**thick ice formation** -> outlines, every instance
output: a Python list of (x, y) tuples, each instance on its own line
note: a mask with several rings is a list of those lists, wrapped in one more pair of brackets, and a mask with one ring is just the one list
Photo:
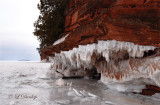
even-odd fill
[(52, 59), (53, 63), (51, 66), (51, 70), (49, 70), (48, 74), (50, 77), (57, 78), (62, 77), (83, 76), (92, 76), (95, 72), (96, 71), (97, 73), (101, 73), (101, 81), (107, 85), (111, 88), (121, 91), (132, 91), (139, 92), (140, 89), (144, 88), (144, 84), (149, 84), (156, 85), (160, 87), (160, 57), (158, 56), (148, 56), (156, 54), (156, 47), (151, 46), (147, 46), (135, 45), (134, 43), (128, 42), (123, 42), (112, 40), (110, 41), (98, 41), (98, 44), (79, 45), (78, 48), (73, 48), (72, 50), (68, 51), (61, 51), (61, 53), (57, 54), (55, 54), (55, 56), (53, 60)]

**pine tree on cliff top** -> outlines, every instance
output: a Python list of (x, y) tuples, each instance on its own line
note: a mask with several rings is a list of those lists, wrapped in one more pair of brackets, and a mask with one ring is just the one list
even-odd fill
[(35, 29), (33, 33), (34, 33), (35, 37), (36, 35), (37, 37), (40, 42), (40, 48), (37, 48), (40, 50), (47, 47), (51, 45), (58, 39), (60, 35), (64, 32), (65, 18), (64, 12), (67, 5), (68, 0), (40, 0), (40, 2), (37, 6), (40, 11), (40, 14), (37, 20), (34, 24)]

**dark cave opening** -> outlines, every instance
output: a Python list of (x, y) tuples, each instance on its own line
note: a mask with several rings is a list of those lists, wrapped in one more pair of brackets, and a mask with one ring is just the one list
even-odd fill
[(154, 49), (156, 50), (152, 50), (146, 51), (144, 53), (143, 58), (146, 57), (158, 54), (159, 53), (158, 49), (159, 51), (159, 48)]

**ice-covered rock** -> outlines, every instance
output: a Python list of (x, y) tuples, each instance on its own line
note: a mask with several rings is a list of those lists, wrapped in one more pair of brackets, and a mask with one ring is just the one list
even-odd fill
[(66, 86), (67, 84), (61, 77), (59, 80), (58, 78), (55, 82), (55, 85), (60, 86)]
[(69, 83), (64, 80), (65, 79), (59, 78), (61, 79), (57, 79), (55, 82), (55, 85), (60, 86), (71, 86), (72, 84), (73, 83)]
[[(157, 52), (156, 47), (152, 46), (148, 46), (136, 45), (134, 43), (128, 42), (122, 42), (113, 40), (107, 41), (100, 41), (99, 40), (97, 44), (79, 45), (78, 47), (68, 51), (62, 51), (59, 53), (55, 54), (55, 56), (53, 60), (53, 63), (49, 72), (53, 72), (50, 76), (54, 78), (61, 77), (83, 76), (90, 76), (94, 75), (93, 71), (96, 69), (96, 73), (101, 73), (101, 81), (109, 87), (120, 91), (130, 91), (139, 92), (143, 88), (145, 84), (155, 85), (160, 87), (160, 56), (156, 56)], [(125, 87), (127, 88), (122, 88)]]

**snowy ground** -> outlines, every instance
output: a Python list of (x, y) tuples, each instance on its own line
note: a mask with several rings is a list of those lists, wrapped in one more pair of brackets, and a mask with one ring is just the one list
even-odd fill
[[(106, 88), (106, 86), (99, 82), (95, 80), (79, 79), (71, 79), (59, 80), (63, 83), (62, 84), (58, 84), (54, 82), (58, 79), (50, 79), (46, 78), (45, 74), (49, 68), (50, 67), (50, 63), (31, 62), (0, 62), (0, 105), (160, 105), (160, 94), (156, 94), (156, 95), (151, 97), (139, 95), (138, 94), (126, 93), (120, 93), (116, 91), (112, 91)], [(58, 85), (62, 85), (64, 84), (66, 86), (56, 86)]]

